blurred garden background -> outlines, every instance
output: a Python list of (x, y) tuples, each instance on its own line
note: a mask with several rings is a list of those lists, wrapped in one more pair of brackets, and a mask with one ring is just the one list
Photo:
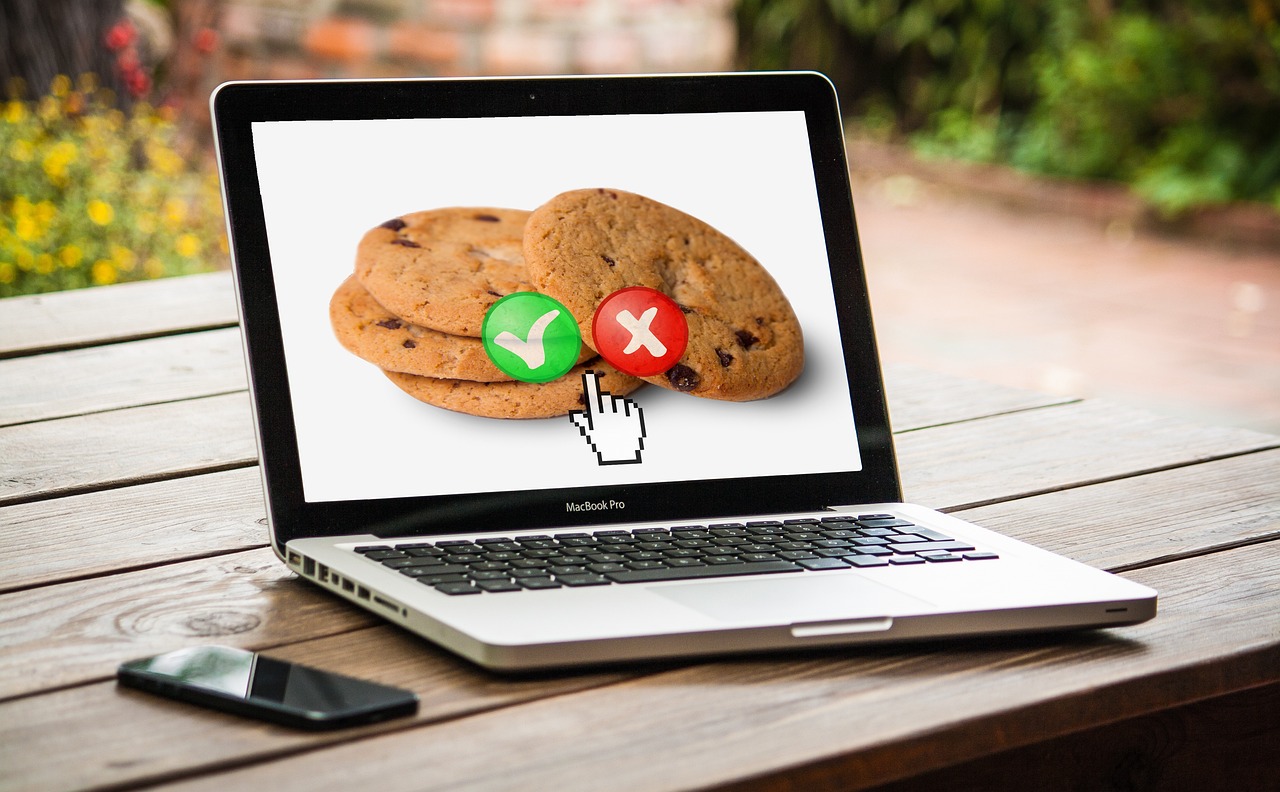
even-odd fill
[(1280, 0), (698, 0), (0, 0), (0, 77), (6, 92), (0, 129), (0, 296), (134, 280), (225, 266), (227, 251), (208, 132), (207, 96), (224, 79), (811, 68), (826, 72), (838, 86), (853, 139), (895, 146), (918, 158), (993, 163), (1044, 176), (1117, 184), (1141, 202), (1146, 217), (1174, 228), (1204, 208), (1246, 202), (1280, 212)]
[(1072, 396), (1105, 396), (1198, 419), (1280, 431), (1280, 0), (403, 0), (0, 0), (0, 298), (227, 268), (228, 254), (206, 105), (212, 88), (228, 79), (818, 69), (835, 81), (846, 119), (859, 225), (884, 359)]

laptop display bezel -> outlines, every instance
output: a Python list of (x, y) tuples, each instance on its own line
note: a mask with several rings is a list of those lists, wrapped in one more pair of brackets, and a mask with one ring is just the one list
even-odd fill
[[(272, 537), (279, 548), (296, 538), (353, 534), (413, 535), (571, 527), (614, 522), (687, 521), (707, 517), (818, 510), (832, 504), (899, 501), (901, 497), (853, 207), (839, 111), (831, 83), (815, 73), (745, 73), (697, 75), (228, 83), (218, 89), (211, 100), (246, 353)], [(319, 502), (304, 500), (297, 439), (251, 127), (254, 122), (279, 121), (778, 111), (798, 111), (805, 115), (862, 465), (858, 471), (458, 495)], [(625, 512), (566, 512), (565, 502), (625, 501)]]

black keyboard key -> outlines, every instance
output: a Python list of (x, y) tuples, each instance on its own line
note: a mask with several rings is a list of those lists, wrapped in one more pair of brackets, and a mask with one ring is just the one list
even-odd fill
[(948, 551), (971, 551), (975, 549), (972, 545), (959, 541), (939, 541), (908, 543), (889, 544), (890, 548), (899, 553), (913, 553), (922, 554), (937, 550)]
[(932, 562), (944, 562), (959, 561), (963, 560), (962, 556), (950, 553), (939, 553), (935, 554), (928, 554), (924, 555), (927, 561)]
[(582, 565), (557, 565), (549, 567), (549, 571), (556, 576), (580, 574), (586, 572), (586, 567)]
[(945, 534), (930, 529), (915, 527), (909, 532), (933, 541), (948, 541), (952, 538)]
[(924, 538), (913, 534), (897, 534), (893, 535), (887, 535), (883, 537), (890, 543), (912, 543), (926, 541)]
[(706, 565), (724, 565), (745, 563), (741, 559), (736, 556), (711, 556), (704, 559), (703, 560)]
[(634, 561), (645, 561), (660, 560), (664, 557), (663, 554), (657, 551), (636, 551), (625, 554), (628, 559)]
[[(561, 575), (554, 578), (564, 585), (575, 587), (603, 585), (607, 585), (611, 582), (605, 577), (598, 574), (590, 573)], [(620, 572), (610, 574), (635, 574), (633, 573), (624, 573)]]
[(395, 569), (400, 569), (408, 567), (427, 566), (438, 566), (443, 565), (442, 561), (433, 557), (396, 557), (386, 559), (380, 562), (385, 566)]
[(399, 548), (411, 556), (418, 557), (437, 557), (446, 555), (446, 551), (439, 548), (429, 546), (427, 547), (412, 547), (408, 548), (402, 547)]
[(400, 551), (387, 549), (383, 550), (370, 551), (364, 554), (366, 558), (377, 561), (380, 561), (397, 558), (405, 558), (409, 557), (407, 553)]
[(862, 528), (859, 532), (862, 536), (873, 537), (878, 537), (893, 536), (899, 533), (898, 531), (890, 528)]
[(963, 553), (963, 558), (970, 560), (986, 560), (999, 558), (998, 554), (988, 551), (977, 551), (975, 552), (967, 552)]
[(885, 557), (875, 556), (857, 555), (855, 556), (848, 556), (843, 560), (856, 567), (865, 567), (886, 566), (890, 563)]
[(375, 545), (373, 546), (360, 546), (353, 548), (353, 552), (360, 554), (366, 554), (371, 552), (390, 551), (394, 548), (386, 545)]
[(849, 565), (842, 560), (835, 558), (800, 559), (797, 563), (809, 570), (848, 569)]
[(617, 583), (654, 582), (688, 579), (802, 571), (802, 567), (783, 561), (746, 563), (692, 567), (640, 570), (624, 572), (609, 573), (605, 576)]
[(532, 590), (561, 588), (561, 584), (548, 577), (530, 577), (526, 578), (521, 578), (516, 581), (523, 588)]
[[(750, 521), (745, 524), (749, 528), (769, 527), (780, 526), (781, 522), (774, 520), (764, 520), (762, 521)], [(807, 520), (810, 522), (816, 522), (816, 520)]]
[(877, 537), (858, 537), (848, 540), (858, 546), (871, 546), (886, 545), (890, 543), (887, 540)]
[(923, 557), (911, 555), (890, 555), (885, 558), (890, 564), (897, 565), (909, 565), (926, 563)]
[(511, 569), (507, 574), (511, 577), (517, 579), (539, 577), (549, 577), (550, 573), (547, 569), (531, 568), (520, 569)]
[(887, 547), (881, 546), (867, 546), (857, 548), (857, 552), (861, 555), (868, 556), (889, 556), (894, 554), (894, 551)]
[[(418, 578), (429, 576), (438, 576), (437, 567), (410, 566), (398, 569), (400, 573), (409, 577)], [(465, 576), (461, 573), (454, 573), (455, 579), (461, 579)]]
[(780, 558), (791, 561), (803, 559), (813, 559), (818, 557), (815, 553), (807, 550), (786, 550), (776, 553)]
[(416, 576), (418, 581), (426, 585), (435, 585), (444, 583), (461, 582), (469, 582), (469, 577), (464, 573), (434, 574)]
[[(620, 563), (594, 563), (587, 566), (588, 571), (600, 574), (608, 572), (622, 571), (628, 568)], [(635, 563), (655, 563), (653, 562), (632, 562)]]
[[(704, 559), (693, 557), (682, 557), (678, 558), (668, 558), (665, 563), (670, 567), (679, 567), (700, 566), (705, 565), (706, 561)], [(637, 563), (644, 563), (642, 562), (634, 562)]]
[(507, 580), (511, 577), (508, 571), (472, 571), (469, 576), (473, 581), (496, 580)]
[(759, 552), (753, 553), (744, 553), (738, 557), (747, 562), (760, 562), (778, 560), (779, 556), (773, 553)]
[(433, 587), (439, 592), (450, 595), (456, 595), (477, 594), (481, 593), (481, 589), (474, 586), (469, 582), (451, 582), (437, 584)]
[(624, 566), (629, 569), (651, 569), (664, 568), (668, 565), (662, 561), (652, 560), (647, 560), (643, 561), (629, 561)]
[(496, 593), (518, 591), (523, 590), (523, 587), (507, 579), (495, 579), (491, 580), (481, 580), (476, 583), (477, 588), (487, 592)]
[(508, 537), (484, 537), (476, 540), (476, 544), (483, 545), (489, 545), (501, 543), (511, 544), (514, 541)]

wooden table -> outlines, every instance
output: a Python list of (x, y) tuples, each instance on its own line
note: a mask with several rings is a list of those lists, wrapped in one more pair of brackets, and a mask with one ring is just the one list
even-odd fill
[[(0, 788), (31, 790), (122, 788), (166, 782), (183, 789), (680, 789), (714, 787), (813, 789), (976, 787), (1039, 788), (1190, 788), (1274, 785), (1280, 752), (1280, 439), (1243, 430), (1204, 428), (1106, 403), (1057, 398), (889, 366), (889, 395), (907, 496), (1157, 588), (1161, 615), (1147, 624), (1107, 631), (638, 666), (507, 679), (482, 671), (295, 578), (266, 548), (264, 514), (230, 278), (224, 273), (0, 302)], [(423, 699), (417, 718), (319, 736), (267, 726), (117, 688), (112, 675), (119, 661), (206, 642), (247, 647), (412, 689)]]

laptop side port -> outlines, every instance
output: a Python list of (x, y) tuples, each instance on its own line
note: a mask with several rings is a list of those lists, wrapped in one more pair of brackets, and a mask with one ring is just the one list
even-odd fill
[(303, 557), (302, 561), (303, 569), (303, 574), (309, 577), (315, 577), (315, 561), (309, 557)]
[(318, 580), (323, 583), (327, 583), (329, 579), (329, 568), (323, 564), (318, 564)]

